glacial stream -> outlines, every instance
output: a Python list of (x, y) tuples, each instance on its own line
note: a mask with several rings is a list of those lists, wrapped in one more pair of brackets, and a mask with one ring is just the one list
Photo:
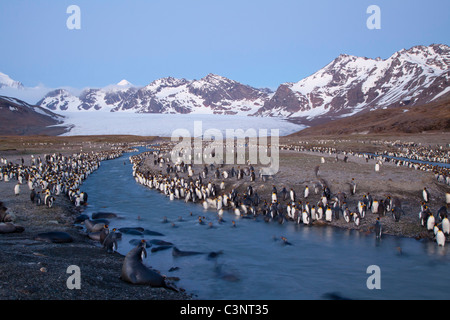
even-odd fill
[[(219, 223), (216, 212), (212, 210), (204, 210), (202, 206), (178, 200), (173, 201), (157, 191), (149, 189), (136, 183), (132, 174), (132, 167), (128, 158), (136, 153), (126, 153), (122, 158), (103, 162), (100, 168), (87, 179), (81, 188), (89, 194), (89, 204), (84, 213), (90, 215), (95, 212), (115, 212), (121, 217), (110, 221), (110, 228), (141, 227), (164, 234), (164, 236), (141, 236), (124, 234), (119, 244), (119, 252), (124, 255), (134, 246), (128, 242), (133, 239), (156, 239), (172, 242), (179, 250), (204, 252), (205, 254), (182, 257), (173, 257), (172, 248), (152, 253), (149, 247), (145, 264), (170, 277), (181, 278), (175, 283), (200, 299), (281, 300), (341, 298), (356, 299), (450, 299), (450, 284), (448, 247), (439, 247), (433, 242), (383, 235), (382, 240), (376, 240), (374, 235), (328, 227), (306, 227), (287, 222), (282, 225), (257, 220), (238, 218), (232, 213), (224, 212), (224, 223)], [(379, 279), (380, 289), (368, 289), (367, 282), (372, 275), (368, 268), (374, 265), (379, 267)], [(208, 252), (223, 252), (214, 258), (208, 257)], [(281, 240), (282, 235), (290, 242), (289, 246)], [(203, 217), (204, 224), (199, 223), (198, 216)]]

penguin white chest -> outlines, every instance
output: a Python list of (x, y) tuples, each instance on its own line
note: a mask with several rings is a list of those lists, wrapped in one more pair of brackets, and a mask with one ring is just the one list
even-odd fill
[(423, 198), (425, 202), (428, 202), (428, 195), (426, 190), (423, 190)]
[(302, 215), (302, 219), (304, 224), (309, 224), (309, 217), (306, 211), (303, 211)]
[(332, 220), (332, 210), (329, 208), (328, 208), (325, 213), (325, 217), (326, 221), (331, 222)]
[(277, 197), (275, 193), (273, 193), (272, 196), (272, 200), (273, 204), (275, 202), (277, 202)]
[(445, 237), (444, 233), (440, 230), (439, 230), (436, 235), (436, 239), (438, 246), (440, 246), (444, 247), (445, 245)]
[(427, 220), (427, 230), (433, 230), (435, 224), (435, 220), (434, 216), (430, 215)]
[(450, 234), (450, 223), (448, 218), (444, 218), (442, 221), (442, 230), (444, 234)]

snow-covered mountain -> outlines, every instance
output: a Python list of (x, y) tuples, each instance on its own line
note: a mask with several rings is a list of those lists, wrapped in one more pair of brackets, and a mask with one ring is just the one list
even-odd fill
[(137, 88), (124, 79), (116, 85), (100, 89), (86, 89), (79, 95), (74, 95), (65, 90), (59, 89), (49, 93), (37, 104), (54, 111), (96, 111), (145, 113), (216, 114), (267, 116), (295, 119), (310, 124), (316, 120), (328, 120), (349, 116), (364, 110), (405, 105), (413, 106), (427, 103), (450, 94), (450, 48), (442, 43), (428, 46), (417, 46), (399, 51), (384, 60), (380, 58), (374, 59), (343, 54), (314, 74), (295, 83), (285, 83), (280, 85), (275, 93), (245, 85), (218, 75), (210, 74), (199, 80), (176, 79), (171, 77), (158, 79), (144, 87)]
[(0, 72), (0, 88), (6, 88), (23, 89), (23, 84), (10, 78), (9, 76), (5, 74)]
[(288, 118), (303, 118), (307, 120), (312, 120), (320, 117), (337, 118), (352, 115), (362, 110), (403, 105), (415, 105), (427, 103), (450, 92), (450, 48), (445, 45), (432, 45), (430, 46), (416, 46), (408, 50), (403, 49), (385, 60), (379, 58), (371, 59), (343, 54), (323, 68), (312, 75), (296, 83), (287, 83), (280, 85), (273, 97), (265, 103), (264, 107), (259, 110), (257, 114), (261, 116), (272, 116)]
[(264, 90), (260, 90), (214, 74), (210, 74), (199, 80), (189, 80), (170, 77), (159, 79), (142, 88), (133, 87), (128, 81), (123, 80), (115, 86), (101, 89), (92, 89), (84, 90), (80, 96), (73, 95), (66, 90), (58, 89), (47, 94), (38, 104), (39, 105), (55, 111), (98, 110), (115, 112), (124, 111), (139, 113), (160, 113), (167, 114), (171, 113), (232, 114), (248, 115), (256, 113), (264, 104), (271, 94)]
[(64, 89), (59, 89), (51, 91), (42, 99), (36, 104), (40, 106), (56, 112), (73, 111), (114, 111), (113, 109), (117, 107), (117, 105), (131, 98), (131, 96), (135, 94), (138, 89), (127, 82), (125, 83), (123, 80), (116, 85), (112, 85), (101, 89), (84, 89), (80, 95), (75, 95)]

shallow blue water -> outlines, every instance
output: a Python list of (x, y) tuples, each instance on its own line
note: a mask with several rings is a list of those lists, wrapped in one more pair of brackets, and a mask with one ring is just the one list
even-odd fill
[[(373, 234), (366, 235), (356, 231), (341, 230), (331, 227), (304, 227), (290, 223), (280, 224), (246, 219), (238, 219), (231, 213), (224, 213), (225, 223), (218, 223), (215, 211), (205, 211), (202, 206), (178, 200), (171, 201), (166, 196), (137, 184), (132, 175), (132, 168), (128, 158), (130, 153), (118, 159), (102, 162), (101, 167), (87, 179), (81, 188), (89, 194), (89, 204), (85, 212), (89, 214), (99, 211), (119, 213), (121, 219), (110, 219), (110, 227), (138, 226), (163, 233), (162, 237), (144, 236), (145, 239), (160, 239), (174, 243), (180, 250), (208, 252), (223, 250), (223, 254), (216, 259), (208, 259), (206, 255), (182, 257), (173, 257), (171, 249), (152, 253), (148, 250), (147, 265), (159, 270), (165, 275), (179, 277), (177, 285), (196, 295), (201, 299), (280, 299), (284, 300), (299, 299), (327, 299), (331, 292), (350, 299), (450, 299), (449, 279), (450, 255), (447, 247), (439, 247), (433, 242), (421, 242), (413, 239), (385, 236), (380, 240), (376, 240)], [(366, 283), (368, 277), (367, 268), (372, 265), (380, 266), (381, 289), (368, 290)], [(119, 244), (119, 252), (124, 255), (133, 247), (128, 242), (142, 237), (124, 234)], [(198, 216), (206, 216), (206, 225), (198, 224)], [(279, 238), (285, 236), (292, 245), (284, 245)], [(168, 272), (171, 267), (179, 267), (176, 271)], [(163, 217), (167, 217), (170, 223), (163, 223)], [(208, 228), (208, 222), (212, 222), (215, 228)], [(236, 220), (236, 227), (232, 228), (232, 220)]]
[(411, 159), (403, 157), (398, 157), (386, 155), (379, 155), (372, 153), (366, 153), (367, 155), (376, 156), (382, 156), (391, 159), (400, 160), (408, 162), (423, 164), (429, 164), (429, 165), (441, 167), (446, 168), (450, 168), (450, 163), (436, 162), (421, 160)]

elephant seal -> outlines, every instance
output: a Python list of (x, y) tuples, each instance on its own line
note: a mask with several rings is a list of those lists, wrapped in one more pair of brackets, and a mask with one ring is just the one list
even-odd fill
[(171, 245), (162, 245), (164, 246), (152, 247), (151, 251), (152, 253), (168, 249), (174, 247)]
[(103, 219), (118, 218), (118, 215), (114, 213), (108, 212), (97, 212), (92, 214), (92, 219)]
[(186, 251), (182, 251), (177, 248), (178, 247), (173, 247), (172, 254), (175, 257), (189, 256), (196, 255), (205, 254), (204, 252)]
[(0, 234), (15, 233), (20, 233), (24, 231), (25, 230), (24, 227), (17, 225), (14, 224), (10, 222), (5, 222), (7, 223), (0, 223)]
[(88, 237), (93, 240), (100, 242), (100, 244), (104, 244), (103, 243), (110, 231), (108, 225), (103, 225), (103, 228), (99, 231), (88, 232)]
[(119, 228), (119, 231), (125, 234), (130, 235), (134, 235), (143, 236), (144, 234), (144, 229), (140, 227), (122, 227), (124, 228)]
[(53, 243), (68, 243), (73, 242), (73, 239), (68, 233), (64, 232), (56, 231), (52, 231), (50, 232), (40, 233), (35, 236), (33, 240), (43, 241)]
[(164, 236), (164, 234), (154, 231), (145, 229), (143, 232), (144, 235), (159, 236)]
[(101, 231), (98, 231), (94, 232), (90, 232), (88, 233), (88, 237), (92, 240), (100, 242), (100, 235)]
[(160, 246), (166, 245), (168, 246), (173, 245), (173, 243), (162, 240), (156, 239), (152, 239), (148, 241), (151, 242), (149, 243)]
[(88, 219), (89, 219), (88, 215), (84, 214), (81, 214), (75, 218), (74, 223), (81, 223)]
[(88, 232), (97, 232), (101, 231), (104, 227), (105, 223), (96, 223), (89, 219), (86, 219), (84, 222), (85, 225)]
[(140, 227), (122, 227), (124, 228), (119, 228), (119, 231), (124, 233), (127, 234), (130, 232), (135, 231), (140, 232), (138, 233), (142, 233), (144, 232), (144, 228)]
[(147, 285), (154, 287), (162, 287), (173, 290), (177, 292), (179, 291), (171, 284), (166, 282), (165, 278), (157, 272), (151, 269), (144, 265), (143, 261), (143, 256), (148, 256), (144, 245), (146, 245), (145, 240), (142, 240), (140, 244), (128, 252), (124, 260), (121, 273), (120, 279), (121, 279), (132, 284)]

